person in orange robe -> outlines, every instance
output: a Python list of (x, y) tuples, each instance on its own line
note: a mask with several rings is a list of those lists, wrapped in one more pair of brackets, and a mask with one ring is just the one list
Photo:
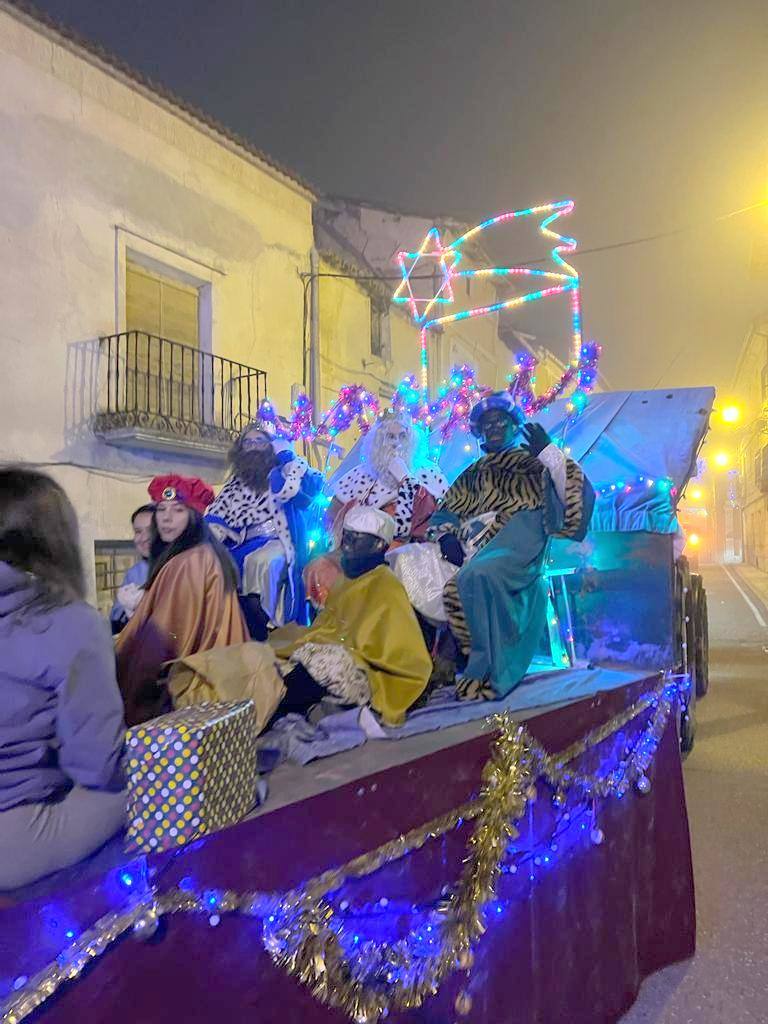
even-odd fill
[(155, 478), (148, 487), (155, 506), (149, 578), (142, 598), (133, 617), (116, 641), (118, 682), (123, 696), (127, 724), (132, 727), (169, 710), (170, 700), (162, 676), (168, 662), (213, 648), (248, 642), (250, 638), (238, 599), (236, 570), (227, 552), (212, 536), (202, 514), (214, 497), (212, 489), (200, 479), (170, 475)]

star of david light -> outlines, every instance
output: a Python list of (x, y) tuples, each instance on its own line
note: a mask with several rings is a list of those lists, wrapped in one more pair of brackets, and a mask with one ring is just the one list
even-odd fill
[[(461, 253), (456, 249), (442, 245), (438, 229), (433, 227), (428, 233), (418, 252), (400, 251), (396, 258), (403, 278), (393, 296), (393, 302), (407, 305), (416, 324), (425, 323), (436, 304), (448, 304), (454, 301), (452, 282), (453, 271), (461, 259)], [(433, 294), (426, 296), (417, 295), (413, 289), (414, 278), (423, 275), (436, 278)], [(427, 267), (433, 268), (434, 274), (426, 274)]]

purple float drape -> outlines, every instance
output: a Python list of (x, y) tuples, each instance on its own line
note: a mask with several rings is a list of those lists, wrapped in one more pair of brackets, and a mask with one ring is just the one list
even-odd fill
[[(468, 988), (473, 1000), (471, 1021), (518, 1024), (597, 1024), (615, 1021), (633, 1001), (643, 977), (659, 968), (694, 954), (695, 918), (689, 836), (675, 721), (670, 720), (651, 769), (652, 789), (645, 797), (634, 791), (602, 805), (598, 821), (606, 840), (598, 847), (589, 841), (589, 829), (554, 854), (551, 865), (506, 877), (500, 891), (504, 911), (491, 915), (488, 931), (480, 942)], [(163, 888), (187, 876), (199, 887), (284, 890), (463, 803), (477, 791), (492, 737), (484, 736), (234, 827), (187, 851), (163, 877)], [(85, 1020), (110, 1020), (112, 1024), (258, 1020), (260, 1024), (341, 1022), (345, 1015), (317, 1004), (307, 990), (275, 967), (261, 945), (259, 922), (225, 915), (217, 928), (198, 915), (168, 918), (160, 934), (146, 946), (128, 938), (98, 961), (87, 976), (57, 997), (41, 1015), (44, 1021), (78, 1024)], [(396, 903), (428, 901), (458, 877), (469, 831), (466, 826), (367, 879), (349, 884), (342, 895), (355, 908), (384, 895)], [(621, 711), (651, 684), (645, 681), (541, 716), (525, 724), (548, 750), (560, 750)], [(28, 947), (42, 908), (25, 906), (3, 912), (2, 947), (14, 957), (0, 972), (6, 977), (41, 966), (39, 948), (32, 964)], [(465, 979), (456, 974), (423, 1009), (390, 1016), (389, 1021), (434, 1022), (454, 1020), (453, 1002)], [(522, 823), (519, 848), (549, 835), (553, 809), (547, 788), (539, 785), (539, 797)], [(61, 902), (59, 914), (75, 914), (83, 926), (104, 910), (104, 893), (87, 887)], [(645, 716), (624, 730), (628, 740), (644, 725)], [(361, 931), (377, 927), (374, 920), (360, 919)]]

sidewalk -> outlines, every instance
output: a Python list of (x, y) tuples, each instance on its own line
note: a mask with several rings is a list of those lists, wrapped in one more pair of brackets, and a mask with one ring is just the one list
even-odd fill
[(764, 619), (768, 619), (768, 573), (749, 565), (743, 564), (727, 565), (723, 567), (732, 574), (763, 606), (761, 610)]
[[(698, 925), (697, 952), (693, 961), (665, 969), (645, 981), (639, 999), (620, 1024), (763, 1024), (767, 1023), (768, 960), (765, 956), (765, 938), (768, 915), (768, 878), (764, 867), (768, 842), (768, 650), (766, 630), (757, 625), (734, 586), (734, 581), (758, 608), (761, 596), (768, 597), (768, 575), (748, 566), (702, 566), (709, 602), (710, 630), (710, 690), (697, 707), (696, 745), (685, 763), (685, 785), (692, 835)], [(768, 622), (768, 611), (759, 610)]]

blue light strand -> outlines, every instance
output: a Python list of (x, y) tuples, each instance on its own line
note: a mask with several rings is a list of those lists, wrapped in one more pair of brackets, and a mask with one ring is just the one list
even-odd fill
[(642, 475), (628, 482), (623, 478), (618, 479), (613, 483), (603, 483), (594, 485), (595, 492), (598, 497), (611, 496), (621, 493), (629, 493), (654, 491), (670, 494), (674, 497), (677, 492), (672, 480), (665, 477), (658, 478)]
[[(688, 681), (670, 681), (656, 698), (647, 697), (651, 714), (648, 722), (625, 755), (600, 778), (610, 790), (609, 795), (621, 800), (631, 787), (634, 778), (642, 785), (657, 749), (661, 733), (666, 726), (673, 702), (684, 689)], [(588, 828), (584, 817), (588, 813), (595, 819), (595, 786), (592, 774), (573, 770), (549, 782), (555, 792), (553, 800), (557, 799), (562, 787), (580, 791), (583, 799), (574, 811), (565, 809), (556, 822), (555, 828), (549, 838), (532, 851), (528, 851), (514, 859), (511, 855), (518, 853), (514, 843), (508, 846), (501, 870), (503, 874), (516, 874), (527, 864), (534, 864), (529, 870), (542, 866), (549, 868), (554, 861), (552, 843), (556, 843), (577, 824), (582, 832)], [(417, 904), (410, 901), (407, 905), (379, 899), (375, 904), (356, 909), (343, 902), (333, 910), (343, 924), (354, 918), (380, 918), (402, 917), (410, 913), (419, 914), (435, 910), (440, 900)]]

